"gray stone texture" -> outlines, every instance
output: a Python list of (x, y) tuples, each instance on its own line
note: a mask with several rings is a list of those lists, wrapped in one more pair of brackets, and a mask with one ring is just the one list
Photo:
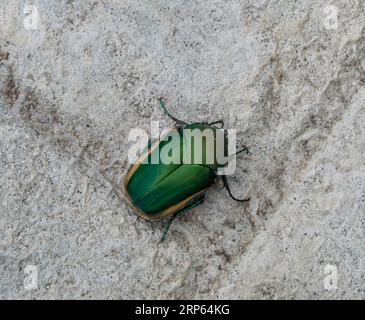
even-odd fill
[[(41, 20), (38, 30), (29, 30), (24, 26), (26, 0), (0, 0), (0, 299), (159, 299), (163, 298), (284, 299), (363, 299), (365, 287), (364, 271), (365, 170), (365, 2), (361, 0), (333, 1), (204, 0), (200, 1), (136, 0), (40, 0), (36, 2)], [(127, 138), (131, 128), (149, 129), (150, 119), (160, 120), (164, 128), (174, 125), (159, 108), (157, 98), (163, 96), (172, 113), (187, 122), (223, 119), (228, 127), (237, 129), (239, 143), (249, 146), (251, 154), (238, 157), (236, 175), (230, 179), (235, 195), (251, 196), (249, 204), (233, 202), (219, 184), (210, 190), (205, 203), (174, 222), (165, 242), (159, 243), (162, 227), (160, 222), (150, 223), (140, 220), (126, 205), (119, 191), (121, 181), (129, 166), (127, 154), (131, 144)], [(24, 287), (26, 265), (38, 267), (38, 288), (30, 291)], [(329, 264), (337, 267), (338, 289), (326, 290), (324, 267)], [(328, 4), (337, 8), (337, 27), (329, 20)]]

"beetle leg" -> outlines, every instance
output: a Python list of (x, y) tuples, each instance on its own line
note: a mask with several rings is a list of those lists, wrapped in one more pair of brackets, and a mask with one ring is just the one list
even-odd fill
[(217, 120), (219, 121), (212, 122), (207, 125), (221, 124), (221, 128), (225, 127), (224, 126), (224, 121), (222, 120)]
[(246, 154), (249, 154), (250, 153), (249, 149), (245, 146), (243, 146), (241, 150), (240, 148), (240, 150), (236, 152), (236, 155), (242, 152), (246, 152)]
[(165, 239), (170, 226), (174, 219), (182, 215), (188, 211), (199, 205), (204, 202), (205, 194), (203, 194), (196, 199), (192, 200), (192, 202), (183, 208), (179, 211), (172, 215), (168, 221), (164, 226), (164, 229), (163, 234), (161, 238), (161, 242), (163, 242)]
[(230, 188), (228, 184), (227, 177), (224, 175), (222, 175), (222, 179), (224, 186), (227, 190), (231, 198), (235, 200), (236, 201), (242, 202), (246, 202), (250, 200), (250, 197), (242, 199), (239, 199), (233, 196), (231, 192)]
[(158, 98), (159, 101), (162, 108), (167, 115), (169, 117), (174, 121), (175, 121), (177, 125), (182, 126), (188, 125), (187, 124), (187, 123), (174, 117), (175, 116), (172, 116), (166, 108), (164, 101), (163, 102), (162, 98)]

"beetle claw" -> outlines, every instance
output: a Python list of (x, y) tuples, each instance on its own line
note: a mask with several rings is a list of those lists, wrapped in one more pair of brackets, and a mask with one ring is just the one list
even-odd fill
[(250, 197), (242, 199), (239, 199), (233, 196), (232, 194), (229, 186), (228, 183), (226, 176), (222, 175), (222, 179), (224, 186), (227, 190), (231, 198), (235, 200), (235, 201), (242, 202), (248, 202), (250, 199)]
[(251, 154), (251, 153), (248, 148), (249, 147), (243, 146), (241, 150), (240, 148), (240, 150), (236, 152), (236, 155), (243, 152), (246, 152), (246, 154)]
[(221, 129), (225, 128), (224, 127), (224, 121), (222, 120), (217, 120), (219, 121), (212, 122), (207, 125), (221, 124)]
[(178, 125), (182, 125), (180, 126), (187, 125), (187, 123), (183, 121), (178, 119), (171, 115), (169, 111), (168, 111), (162, 98), (161, 97), (159, 98), (158, 99), (160, 103), (161, 108), (163, 109), (166, 115), (174, 121), (176, 122), (175, 126)]

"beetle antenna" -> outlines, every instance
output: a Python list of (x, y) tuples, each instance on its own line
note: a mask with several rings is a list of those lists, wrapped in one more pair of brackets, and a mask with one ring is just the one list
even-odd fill
[(239, 150), (235, 153), (228, 155), (229, 160), (230, 159), (235, 156), (243, 152), (246, 152), (246, 154), (251, 154), (251, 153), (248, 148), (249, 147), (243, 146), (243, 148)]
[(158, 98), (158, 99), (160, 103), (160, 105), (164, 111), (167, 115), (169, 117), (179, 125), (187, 125), (187, 123), (183, 121), (178, 119), (171, 115), (169, 111), (168, 111), (162, 98)]
[(231, 192), (230, 187), (229, 188), (227, 177), (224, 175), (222, 175), (222, 179), (224, 186), (227, 190), (231, 198), (235, 200), (235, 201), (242, 202), (246, 202), (250, 200), (250, 197), (242, 199), (239, 199), (233, 196)]

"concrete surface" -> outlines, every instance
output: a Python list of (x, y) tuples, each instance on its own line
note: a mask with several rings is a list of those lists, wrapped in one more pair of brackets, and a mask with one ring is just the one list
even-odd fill
[[(364, 263), (365, 177), (365, 4), (363, 0), (305, 1), (234, 0), (230, 1), (105, 0), (31, 1), (0, 0), (0, 299), (97, 299), (154, 298), (363, 299), (365, 292)], [(235, 177), (230, 178), (235, 195), (251, 195), (250, 204), (235, 203), (218, 184), (209, 193), (205, 203), (174, 223), (165, 243), (160, 244), (161, 224), (141, 221), (126, 205), (117, 189), (128, 167), (127, 152), (131, 144), (127, 139), (129, 131), (137, 126), (148, 130), (150, 119), (161, 120), (164, 127), (173, 125), (158, 108), (157, 96), (163, 96), (174, 115), (186, 121), (223, 119), (229, 128), (237, 128), (239, 142), (248, 146), (253, 154), (240, 156)], [(29, 21), (31, 4), (39, 11), (40, 23)]]

